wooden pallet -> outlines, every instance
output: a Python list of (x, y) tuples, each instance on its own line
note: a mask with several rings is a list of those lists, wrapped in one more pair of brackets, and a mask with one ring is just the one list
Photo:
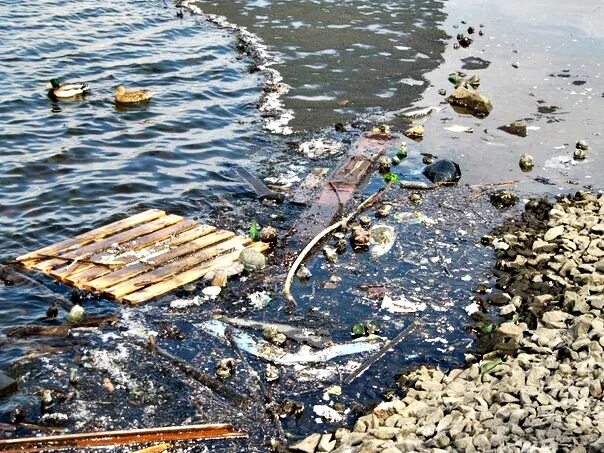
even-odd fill
[(200, 278), (208, 273), (236, 262), (243, 248), (253, 248), (261, 252), (268, 248), (267, 244), (260, 242), (253, 243), (250, 239), (226, 230), (222, 230), (156, 209), (151, 209), (24, 255), (15, 259), (26, 268), (41, 272), (77, 288), (98, 292), (124, 303), (133, 304), (142, 303)]

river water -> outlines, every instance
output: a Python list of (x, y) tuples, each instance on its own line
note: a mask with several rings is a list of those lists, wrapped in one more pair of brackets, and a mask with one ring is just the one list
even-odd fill
[[(261, 176), (303, 176), (310, 166), (334, 166), (339, 155), (315, 162), (294, 150), (291, 145), (319, 135), (346, 142), (346, 136), (332, 132), (334, 122), (388, 122), (394, 130), (403, 130), (414, 121), (425, 124), (426, 133), (422, 143), (409, 142), (410, 158), (396, 170), (403, 179), (418, 177), (423, 152), (454, 159), (462, 166), (462, 185), (520, 180), (513, 188), (523, 196), (563, 193), (587, 185), (602, 190), (601, 123), (604, 82), (601, 76), (603, 6), (596, 2), (578, 7), (564, 1), (513, 2), (411, 0), (400, 2), (267, 1), (191, 2), (187, 10), (162, 1), (127, 0), (119, 3), (87, 0), (67, 4), (57, 1), (22, 4), (0, 1), (3, 37), (0, 43), (0, 136), (3, 146), (0, 194), (0, 256), (4, 260), (150, 207), (154, 207), (245, 232), (252, 218), (286, 232), (300, 211), (296, 206), (261, 206), (232, 169), (238, 164)], [(18, 403), (28, 408), (28, 423), (62, 424), (71, 431), (222, 421), (235, 423), (250, 431), (250, 441), (222, 445), (226, 448), (264, 449), (273, 432), (257, 408), (235, 411), (132, 344), (134, 331), (154, 332), (166, 321), (180, 328), (186, 340), (163, 339), (165, 349), (211, 373), (218, 359), (234, 353), (198, 328), (213, 312), (327, 328), (336, 340), (347, 341), (352, 323), (375, 318), (390, 339), (411, 322), (413, 314), (391, 314), (357, 287), (361, 284), (384, 286), (389, 296), (427, 307), (415, 313), (422, 325), (381, 364), (370, 369), (334, 401), (345, 405), (347, 419), (379, 399), (384, 388), (393, 387), (399, 370), (425, 362), (446, 367), (462, 363), (474, 336), (465, 329), (471, 322), (465, 308), (474, 301), (473, 286), (488, 279), (493, 255), (476, 241), (503, 217), (470, 187), (426, 195), (421, 209), (408, 204), (403, 193), (392, 197), (396, 212), (423, 211), (435, 224), (397, 224), (397, 244), (383, 259), (374, 260), (364, 253), (347, 253), (335, 267), (320, 258), (309, 265), (314, 279), (293, 285), (301, 307), (293, 317), (285, 314), (279, 293), (284, 270), (275, 260), (263, 278), (234, 283), (225, 298), (183, 312), (167, 310), (171, 297), (122, 312), (121, 327), (101, 334), (87, 331), (67, 340), (28, 339), (20, 342), (0, 336), (0, 369), (20, 379), (19, 393), (0, 400), (0, 422), (7, 422)], [(271, 388), (278, 402), (288, 398), (305, 402), (306, 409), (300, 418), (283, 418), (285, 430), (295, 436), (333, 426), (313, 414), (312, 405), (323, 404), (322, 389), (341, 381), (341, 374), (359, 364), (359, 357), (304, 370), (284, 369), (280, 383)], [(0, 285), (0, 329), (41, 321), (49, 304), (57, 297), (69, 298), (69, 290), (44, 278), (41, 284)], [(481, 75), (481, 92), (493, 99), (494, 112), (484, 120), (459, 114), (443, 103), (438, 89), (452, 90), (447, 75), (456, 69)], [(265, 63), (290, 87), (281, 97), (283, 111), (291, 113), (291, 135), (271, 134), (258, 109), (266, 81)], [(70, 414), (68, 421), (40, 419), (39, 389), (65, 387), (68, 370), (75, 367), (82, 376), (76, 399), (56, 409)], [(82, 101), (54, 102), (46, 96), (45, 83), (53, 77), (91, 82), (92, 92)], [(118, 84), (151, 88), (158, 94), (149, 104), (125, 109), (114, 106), (112, 92)], [(471, 25), (484, 31), (468, 49), (455, 49), (453, 37)], [(266, 310), (253, 311), (246, 303), (249, 293), (265, 289), (274, 299)], [(511, 136), (496, 127), (521, 119), (529, 125), (528, 137)], [(585, 138), (592, 147), (585, 162), (572, 161), (573, 144)], [(108, 314), (117, 308), (103, 299), (85, 304), (89, 313)], [(522, 173), (516, 164), (521, 153), (533, 154), (537, 165), (531, 173)], [(431, 115), (411, 120), (401, 112), (433, 106)], [(247, 28), (254, 40), (242, 48), (240, 25)], [(101, 385), (106, 376), (119, 388), (110, 394)], [(369, 183), (366, 195), (384, 185), (378, 176)], [(444, 128), (455, 125), (473, 128), (473, 133), (452, 132)], [(200, 289), (193, 288), (176, 296), (193, 299)], [(234, 382), (241, 388), (249, 383), (244, 372)], [(262, 374), (264, 365), (251, 359), (253, 367)], [(265, 44), (266, 55), (252, 51)]]

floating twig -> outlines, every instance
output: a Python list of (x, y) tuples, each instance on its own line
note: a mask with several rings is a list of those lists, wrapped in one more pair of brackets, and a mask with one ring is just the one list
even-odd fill
[(290, 268), (285, 281), (283, 290), (284, 294), (293, 307), (297, 307), (297, 303), (291, 292), (291, 285), (295, 274), (298, 268), (308, 254), (325, 236), (339, 228), (346, 225), (353, 218), (361, 212), (367, 207), (376, 201), (388, 190), (392, 187), (391, 182), (384, 187), (363, 201), (354, 211), (337, 222), (324, 229), (313, 238), (300, 253)]
[(247, 433), (235, 430), (233, 426), (228, 424), (206, 424), (204, 425), (174, 426), (126, 430), (68, 434), (43, 437), (34, 437), (0, 440), (0, 452), (17, 451), (25, 451), (29, 452), (62, 450), (125, 445), (132, 444), (142, 444), (156, 442), (192, 440), (201, 440), (235, 438), (247, 438)]
[(415, 318), (412, 323), (394, 338), (387, 343), (377, 352), (366, 360), (355, 370), (346, 377), (343, 382), (345, 384), (349, 384), (380, 359), (390, 350), (405, 338), (405, 336), (415, 328), (416, 322)]
[(231, 333), (231, 329), (227, 328), (225, 331), (225, 337), (229, 344), (235, 351), (243, 363), (250, 375), (254, 377), (263, 395), (266, 402), (263, 406), (270, 416), (279, 436), (279, 440), (283, 446), (287, 444), (285, 434), (282, 426), (279, 415), (277, 412), (277, 405), (271, 394), (263, 383), (260, 377), (256, 371), (249, 363), (239, 347), (232, 337)]
[[(155, 341), (155, 337), (150, 336), (148, 346), (154, 353), (168, 360), (175, 365), (182, 371), (205, 386), (238, 405), (242, 406), (248, 403), (248, 399), (229, 386), (199, 369), (182, 359), (166, 351), (157, 345)], [(144, 346), (140, 344), (138, 346)]]

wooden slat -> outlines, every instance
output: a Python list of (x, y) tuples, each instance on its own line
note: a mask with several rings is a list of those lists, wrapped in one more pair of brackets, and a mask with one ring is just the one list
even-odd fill
[[(141, 257), (136, 254), (145, 251), (153, 251), (164, 241), (166, 250), (169, 250), (170, 243), (165, 240), (182, 231), (186, 231), (198, 224), (194, 221), (189, 219), (184, 219), (183, 221), (154, 232), (140, 237), (119, 247), (122, 249), (138, 253), (123, 253), (120, 255), (113, 255), (103, 252), (92, 255), (90, 260), (100, 262), (110, 262), (117, 263), (121, 266), (138, 261)], [(109, 267), (101, 265), (88, 264), (88, 268), (70, 275), (65, 280), (74, 285), (78, 286), (85, 282), (91, 280), (112, 271)], [(209, 232), (210, 226), (206, 226)]]
[(234, 233), (224, 230), (220, 230), (185, 243), (178, 247), (156, 256), (149, 262), (139, 262), (112, 272), (83, 284), (84, 289), (100, 291), (110, 287), (142, 273), (146, 272), (177, 258), (197, 251), (211, 245), (233, 237)]
[(42, 248), (33, 252), (22, 255), (16, 258), (17, 261), (27, 261), (32, 259), (39, 255), (53, 255), (85, 245), (97, 239), (105, 237), (146, 222), (165, 216), (165, 212), (157, 209), (151, 209), (135, 215), (92, 230), (72, 238)]
[[(124, 302), (131, 304), (137, 304), (166, 293), (176, 288), (194, 281), (202, 277), (212, 270), (227, 265), (232, 262), (237, 260), (242, 251), (238, 250), (217, 257), (183, 272), (172, 276), (168, 279), (149, 286), (139, 291), (129, 294), (121, 299)], [(259, 242), (250, 245), (248, 248), (253, 248), (259, 251), (263, 251), (267, 249), (269, 245)]]
[(236, 247), (242, 249), (244, 245), (250, 242), (251, 239), (237, 236), (226, 241), (186, 256), (183, 258), (151, 271), (142, 274), (105, 290), (107, 294), (115, 298), (120, 299), (127, 294), (140, 290), (144, 286), (150, 285), (161, 279), (184, 271), (193, 266), (215, 257)]
[[(137, 237), (142, 236), (165, 227), (182, 221), (184, 219), (180, 216), (170, 214), (145, 224), (92, 243), (79, 249), (61, 255), (62, 257), (75, 260), (80, 259), (87, 259), (92, 255), (108, 248), (115, 244), (120, 244), (131, 240)], [(65, 265), (53, 270), (56, 265), (52, 265), (48, 269), (49, 262), (45, 262), (44, 270), (37, 265), (33, 268), (43, 270), (53, 277), (63, 280), (68, 276), (87, 268), (90, 264), (79, 263), (75, 265), (69, 264)], [(56, 260), (61, 264), (65, 264), (65, 261)]]

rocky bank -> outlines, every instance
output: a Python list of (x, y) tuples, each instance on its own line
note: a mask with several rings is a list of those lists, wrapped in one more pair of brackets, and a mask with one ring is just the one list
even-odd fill
[(445, 372), (424, 367), (405, 374), (399, 381), (404, 397), (381, 403), (370, 413), (359, 418), (353, 428), (340, 428), (334, 433), (312, 435), (291, 447), (292, 451), (314, 452), (349, 452), (500, 451), (505, 452), (604, 451), (604, 403), (601, 398), (604, 381), (604, 352), (604, 194), (597, 197), (588, 193), (578, 193), (553, 204), (545, 200), (529, 200), (521, 219), (510, 220), (483, 241), (493, 246), (496, 257), (496, 286), (484, 301), (489, 311), (498, 311), (498, 325), (488, 330), (479, 340), (488, 350), (481, 360), (466, 367)]

